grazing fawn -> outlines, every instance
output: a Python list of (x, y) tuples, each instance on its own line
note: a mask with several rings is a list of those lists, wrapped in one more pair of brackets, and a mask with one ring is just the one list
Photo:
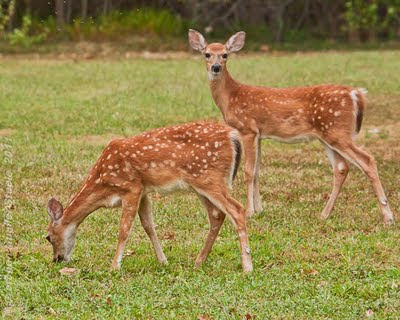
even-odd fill
[(291, 88), (275, 88), (245, 85), (238, 82), (232, 78), (226, 67), (228, 56), (231, 52), (237, 52), (244, 46), (245, 38), (245, 32), (239, 32), (230, 37), (226, 44), (216, 43), (208, 44), (203, 36), (195, 30), (189, 30), (189, 41), (193, 49), (200, 51), (204, 55), (208, 74), (210, 87), (214, 101), (220, 109), (227, 124), (237, 129), (242, 135), (245, 157), (245, 176), (247, 187), (247, 214), (249, 215), (262, 210), (258, 179), (261, 152), (260, 145), (260, 140), (264, 138), (271, 138), (286, 142), (304, 141), (315, 138), (320, 140), (324, 147), (333, 168), (334, 178), (333, 189), (329, 199), (321, 215), (322, 219), (327, 219), (332, 211), (337, 197), (348, 174), (350, 161), (363, 170), (371, 181), (379, 202), (379, 206), (385, 223), (389, 225), (394, 222), (392, 213), (380, 181), (374, 158), (355, 144), (354, 139), (361, 127), (365, 105), (365, 89), (339, 85), (320, 85)]
[(230, 217), (239, 235), (243, 271), (253, 271), (246, 227), (246, 215), (243, 206), (229, 195), (228, 189), (236, 175), (241, 155), (241, 143), (237, 131), (223, 124), (212, 122), (195, 122), (152, 130), (131, 138), (113, 140), (103, 152), (90, 172), (79, 192), (74, 196), (65, 210), (59, 201), (53, 198), (49, 200), (47, 209), (51, 219), (48, 229), (47, 239), (53, 246), (54, 261), (69, 260), (74, 246), (77, 228), (90, 213), (101, 207), (114, 207), (122, 204), (122, 216), (119, 229), (119, 239), (117, 249), (112, 264), (112, 269), (120, 269), (124, 249), (135, 215), (138, 210), (141, 223), (150, 239), (159, 262), (163, 264), (167, 262), (155, 231), (148, 194), (154, 191), (169, 192), (179, 189), (194, 190), (209, 214), (210, 229), (204, 246), (195, 261), (196, 267), (206, 260), (226, 215)]

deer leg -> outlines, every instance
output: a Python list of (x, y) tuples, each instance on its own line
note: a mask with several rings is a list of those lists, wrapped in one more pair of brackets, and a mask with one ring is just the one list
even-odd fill
[(139, 210), (139, 215), (141, 223), (145, 231), (149, 237), (157, 257), (158, 263), (169, 264), (163, 252), (161, 245), (157, 236), (153, 220), (150, 200), (145, 194), (141, 200)]
[(257, 144), (257, 148), (256, 163), (254, 179), (254, 208), (256, 213), (258, 213), (262, 211), (263, 210), (259, 187), (259, 176), (261, 153), (261, 139), (258, 139)]
[(333, 187), (332, 192), (326, 205), (324, 209), (321, 214), (321, 219), (328, 219), (334, 207), (337, 197), (339, 194), (343, 184), (347, 177), (349, 170), (349, 166), (346, 160), (338, 153), (326, 145), (324, 144), (328, 158), (330, 161), (333, 169), (334, 177)]
[(246, 214), (244, 209), (240, 203), (230, 196), (227, 190), (226, 186), (212, 184), (214, 185), (213, 190), (219, 190), (219, 192), (211, 191), (207, 188), (203, 188), (202, 190), (196, 189), (199, 193), (207, 198), (210, 202), (224, 213), (229, 216), (235, 227), (238, 233), (239, 237), (241, 252), (241, 259), (242, 267), (243, 271), (247, 272), (251, 272), (253, 269), (247, 232), (246, 219)]
[(361, 168), (370, 180), (372, 184), (377, 197), (381, 213), (385, 224), (390, 225), (394, 223), (393, 214), (391, 210), (383, 189), (379, 176), (375, 160), (372, 156), (360, 148), (355, 145), (351, 143), (351, 144), (344, 146), (335, 146), (340, 154), (353, 162)]
[(126, 243), (128, 237), (130, 232), (133, 220), (137, 212), (143, 188), (140, 184), (140, 187), (136, 186), (136, 188), (131, 190), (127, 193), (125, 195), (122, 200), (122, 217), (120, 222), (119, 231), (119, 237), (117, 249), (112, 263), (111, 270), (119, 270), (120, 268), (124, 250)]
[(247, 185), (247, 204), (246, 215), (249, 217), (253, 215), (255, 210), (254, 201), (255, 196), (254, 195), (255, 178), (256, 172), (257, 155), (258, 151), (257, 152), (258, 142), (258, 136), (253, 134), (243, 136), (243, 142), (245, 154), (245, 167), (244, 169), (246, 185)]
[(217, 237), (221, 227), (225, 218), (225, 214), (212, 204), (206, 197), (199, 195), (200, 199), (207, 211), (210, 225), (209, 233), (208, 234), (204, 245), (202, 249), (198, 255), (195, 262), (196, 267), (200, 266), (207, 258)]

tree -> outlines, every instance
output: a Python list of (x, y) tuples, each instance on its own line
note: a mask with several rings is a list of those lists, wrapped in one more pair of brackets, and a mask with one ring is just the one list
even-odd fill
[(57, 24), (59, 29), (62, 29), (64, 26), (64, 0), (56, 0), (56, 10)]
[(88, 8), (88, 0), (81, 0), (81, 16), (82, 20), (86, 20)]

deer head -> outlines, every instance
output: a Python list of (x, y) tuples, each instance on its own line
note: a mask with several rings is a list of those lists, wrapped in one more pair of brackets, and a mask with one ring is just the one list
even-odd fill
[(76, 233), (76, 224), (69, 224), (66, 227), (63, 223), (63, 219), (64, 211), (62, 204), (55, 198), (51, 198), (48, 203), (47, 210), (51, 220), (48, 227), (48, 234), (46, 238), (51, 244), (53, 248), (53, 261), (69, 261), (75, 243)]
[(244, 45), (245, 41), (245, 32), (242, 31), (238, 32), (231, 36), (225, 44), (218, 43), (214, 43), (208, 44), (203, 35), (197, 31), (190, 28), (188, 34), (190, 44), (193, 49), (199, 51), (204, 55), (207, 69), (209, 77), (212, 80), (217, 79), (222, 73), (225, 69), (226, 64), (229, 54), (241, 50)]

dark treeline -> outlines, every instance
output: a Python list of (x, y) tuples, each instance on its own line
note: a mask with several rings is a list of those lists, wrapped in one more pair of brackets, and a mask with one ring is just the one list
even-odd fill
[(189, 24), (208, 32), (219, 30), (236, 30), (241, 27), (268, 33), (269, 41), (282, 42), (295, 37), (299, 38), (334, 39), (347, 40), (354, 42), (394, 39), (400, 39), (400, 0), (248, 0), (95, 0), (0, 0), (1, 7), (0, 20), (3, 30), (9, 32), (22, 26), (24, 16), (28, 15), (42, 21), (53, 19), (55, 26), (60, 30), (78, 20), (82, 23), (89, 20), (95, 23), (102, 17), (122, 12), (129, 12), (143, 8), (168, 11), (175, 17), (188, 23), (176, 25), (177, 33), (183, 32)]

